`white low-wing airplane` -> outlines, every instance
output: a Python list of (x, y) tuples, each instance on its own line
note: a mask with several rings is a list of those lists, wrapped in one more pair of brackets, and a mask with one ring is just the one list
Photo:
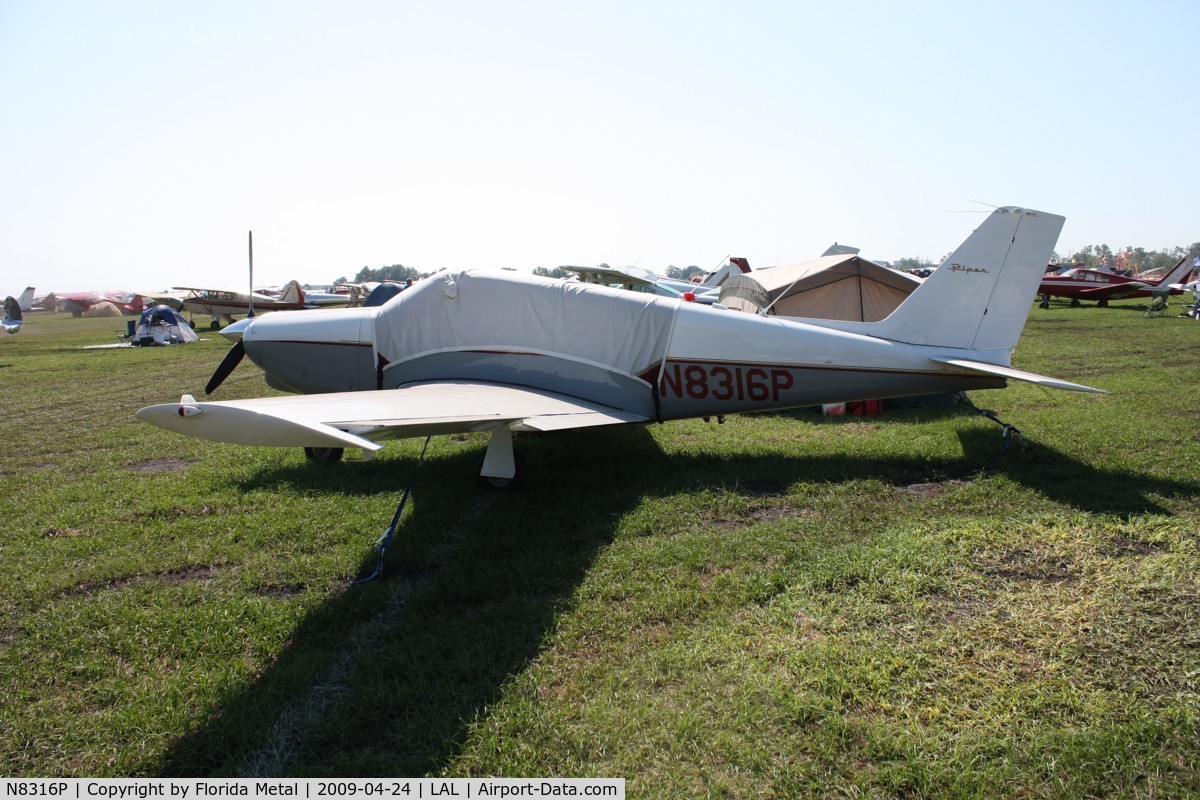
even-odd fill
[(351, 446), (374, 452), (388, 439), (466, 432), (491, 432), (481, 474), (498, 485), (516, 476), (511, 434), (621, 423), (641, 423), (867, 399), (999, 388), (1010, 378), (1077, 392), (1101, 390), (1014, 369), (1009, 364), (1037, 286), (1065, 219), (1060, 216), (1012, 207), (998, 209), (887, 318), (872, 323), (768, 317), (645, 294), (504, 272), (440, 274), (422, 281), (381, 307), (274, 313), (252, 322), (218, 368), (205, 391), (211, 393), (246, 354), (265, 371), (268, 385), (302, 395), (203, 403), (186, 394), (179, 402), (146, 407), (136, 413), (142, 420), (189, 436), (248, 445), (301, 446), (314, 458)]

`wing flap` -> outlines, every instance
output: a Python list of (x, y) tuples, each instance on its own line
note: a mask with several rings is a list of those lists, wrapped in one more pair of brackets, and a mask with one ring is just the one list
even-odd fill
[(1042, 375), (993, 364), (963, 359), (944, 357), (931, 357), (932, 362), (948, 365), (974, 372), (1027, 382), (1047, 387), (1070, 391), (1076, 391), (1108, 394), (1106, 391)]
[(544, 415), (525, 419), (517, 426), (513, 426), (513, 430), (527, 430), (544, 432), (574, 428), (614, 424), (647, 422), (647, 418), (640, 415), (624, 412), (577, 412), (579, 413)]
[(375, 450), (379, 441), (441, 434), (495, 431), (501, 429), (547, 431), (599, 425), (647, 421), (645, 417), (591, 402), (526, 387), (479, 382), (425, 382), (379, 391), (347, 392), (196, 403), (189, 395), (178, 403), (151, 406), (136, 412), (139, 419), (169, 430), (194, 437), (239, 444), (277, 446), (352, 446)]

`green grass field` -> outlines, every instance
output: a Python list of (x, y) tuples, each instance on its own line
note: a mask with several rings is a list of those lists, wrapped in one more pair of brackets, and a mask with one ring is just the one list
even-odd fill
[[(1187, 319), (1144, 319), (1138, 300), (1109, 307), (1033, 309), (1013, 365), (1110, 390), (1109, 396), (1053, 392), (1025, 385), (971, 397), (1026, 433), (1028, 450), (1005, 452), (999, 426), (958, 407), (836, 419), (798, 412), (561, 433), (517, 440), (530, 481), (506, 493), (482, 489), (475, 480), (483, 436), (434, 438), (380, 583), (349, 585), (374, 566), (374, 549), (416, 464), (421, 441), (392, 443), (372, 461), (310, 466), (298, 450), (248, 449), (186, 439), (134, 421), (135, 409), (201, 389), (228, 346), (219, 336), (183, 348), (80, 350), (79, 345), (112, 342), (123, 321), (31, 315), (21, 334), (0, 338), (0, 773), (10, 776), (625, 776), (630, 797), (1200, 797), (1200, 325)], [(258, 370), (246, 361), (218, 392), (218, 399), (268, 394)]]

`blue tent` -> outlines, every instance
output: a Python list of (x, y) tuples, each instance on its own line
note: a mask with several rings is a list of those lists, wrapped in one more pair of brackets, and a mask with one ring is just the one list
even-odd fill
[(406, 287), (400, 284), (392, 282), (386, 282), (378, 285), (371, 291), (363, 305), (365, 307), (374, 307), (381, 306), (403, 291)]
[(182, 344), (193, 341), (197, 341), (199, 337), (176, 310), (167, 305), (158, 305), (146, 309), (142, 314), (135, 330), (131, 331), (130, 344), (137, 346), (150, 346), (174, 344)]

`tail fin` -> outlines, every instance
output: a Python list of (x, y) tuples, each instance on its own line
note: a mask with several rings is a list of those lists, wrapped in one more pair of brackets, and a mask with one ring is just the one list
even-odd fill
[(871, 335), (907, 343), (974, 350), (1011, 350), (1017, 343), (1040, 280), (1065, 220), (1061, 216), (1013, 207), (997, 208), (890, 316), (868, 327)]
[(303, 291), (297, 280), (293, 280), (286, 284), (281, 294), (279, 299), (283, 302), (291, 304), (301, 304), (305, 303)]
[(28, 311), (32, 310), (33, 300), (35, 291), (34, 287), (27, 287), (16, 300), (21, 311)]
[(1193, 259), (1188, 256), (1184, 256), (1161, 280), (1154, 282), (1153, 285), (1160, 288), (1166, 288), (1173, 284), (1180, 284), (1185, 282), (1187, 278), (1194, 268)]

